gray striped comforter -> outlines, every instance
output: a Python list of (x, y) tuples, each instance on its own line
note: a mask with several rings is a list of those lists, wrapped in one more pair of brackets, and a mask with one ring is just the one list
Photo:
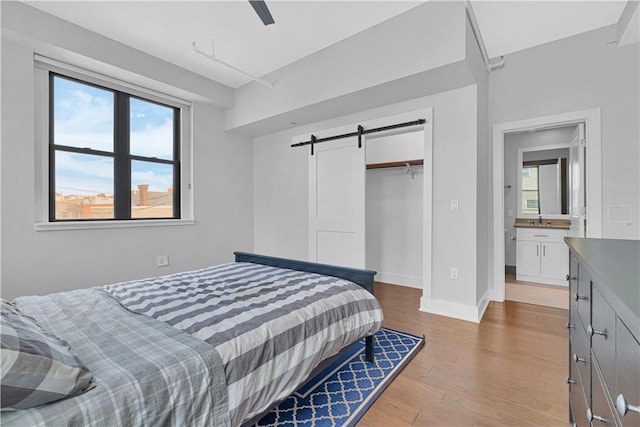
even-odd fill
[(217, 350), (224, 365), (228, 394), (228, 402), (232, 425), (238, 425), (269, 408), (274, 402), (286, 398), (311, 372), (320, 361), (335, 354), (343, 347), (378, 330), (382, 322), (382, 312), (374, 297), (356, 284), (337, 278), (249, 263), (232, 263), (184, 273), (106, 286), (101, 288), (131, 311), (162, 321), (206, 342)]
[(73, 350), (94, 375), (96, 387), (81, 395), (35, 408), (1, 413), (0, 422), (3, 426), (106, 426), (230, 426), (223, 364), (217, 352), (208, 344), (162, 322), (124, 310), (115, 299), (96, 289), (86, 289), (43, 296), (18, 297), (15, 302), (22, 311), (35, 318), (43, 329), (67, 341)]

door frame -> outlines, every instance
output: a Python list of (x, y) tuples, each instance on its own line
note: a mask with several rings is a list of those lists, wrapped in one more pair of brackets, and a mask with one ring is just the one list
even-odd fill
[(587, 237), (601, 237), (602, 233), (602, 163), (601, 108), (590, 109), (538, 117), (496, 124), (493, 125), (493, 243), (493, 262), (491, 274), (493, 278), (490, 293), (491, 300), (503, 302), (505, 298), (505, 280), (504, 269), (505, 265), (504, 218), (504, 140), (505, 134), (518, 132), (538, 130), (572, 124), (585, 123), (586, 156), (586, 196), (588, 201), (587, 212), (588, 223), (587, 232)]

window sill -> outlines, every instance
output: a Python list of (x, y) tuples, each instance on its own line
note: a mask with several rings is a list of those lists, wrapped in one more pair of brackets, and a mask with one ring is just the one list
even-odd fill
[(127, 228), (150, 227), (156, 227), (194, 225), (196, 220), (188, 219), (162, 219), (158, 220), (130, 220), (108, 221), (64, 222), (51, 222), (35, 223), (35, 231), (51, 231), (74, 230), (101, 229)]

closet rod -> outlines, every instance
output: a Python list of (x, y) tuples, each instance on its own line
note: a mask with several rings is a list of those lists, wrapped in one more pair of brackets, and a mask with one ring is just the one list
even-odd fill
[(371, 163), (366, 165), (366, 169), (374, 169), (393, 168), (404, 167), (419, 166), (424, 164), (423, 159), (418, 159), (416, 160), (410, 160), (390, 162), (380, 163)]
[(419, 119), (414, 121), (395, 124), (372, 129), (363, 129), (359, 131), (321, 138), (316, 138), (312, 135), (312, 140), (296, 143), (291, 145), (292, 148), (297, 147), (308, 145), (314, 145), (318, 143), (356, 136), (400, 128), (404, 127), (420, 125), (425, 123), (426, 119)]

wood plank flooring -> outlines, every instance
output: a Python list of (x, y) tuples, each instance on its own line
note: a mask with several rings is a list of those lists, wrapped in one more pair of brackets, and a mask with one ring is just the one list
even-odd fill
[(405, 287), (376, 283), (375, 292), (385, 314), (384, 326), (426, 337), (426, 345), (383, 393), (359, 422), (358, 427), (374, 426), (568, 426), (568, 387), (565, 382), (568, 366), (568, 336), (565, 326), (568, 315), (567, 310), (509, 301), (502, 303), (491, 302), (481, 323), (477, 324), (425, 313), (418, 311), (421, 290)]
[(505, 274), (505, 299), (514, 301), (551, 307), (568, 309), (569, 301), (569, 292), (568, 287), (564, 287), (530, 282), (522, 281), (517, 280), (515, 274)]

